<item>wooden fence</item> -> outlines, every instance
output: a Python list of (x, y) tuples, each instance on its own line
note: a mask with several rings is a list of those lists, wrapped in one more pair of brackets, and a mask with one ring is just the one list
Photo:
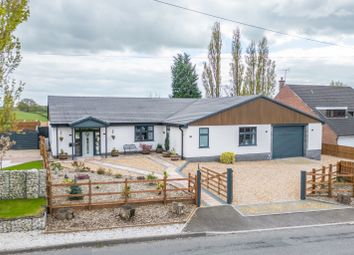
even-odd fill
[(354, 176), (354, 168), (350, 168), (346, 161), (341, 161), (334, 165), (324, 166), (320, 169), (313, 169), (309, 172), (307, 172), (306, 187), (306, 194), (309, 196), (325, 196), (332, 197), (339, 193), (347, 193), (351, 192), (354, 198), (354, 182), (352, 181)]
[(327, 155), (344, 158), (349, 159), (353, 159), (354, 161), (354, 147), (344, 146), (329, 144), (322, 144), (322, 154)]
[[(126, 204), (133, 204), (156, 203), (160, 202), (165, 204), (174, 201), (191, 201), (197, 204), (198, 198), (198, 187), (197, 176), (194, 178), (190, 177), (186, 178), (178, 178), (170, 179), (166, 178), (153, 180), (130, 180), (126, 179), (121, 181), (97, 182), (93, 182), (89, 179), (87, 182), (63, 183), (54, 184), (49, 179), (48, 184), (48, 205), (50, 214), (55, 209), (67, 207), (82, 208), (90, 209), (93, 208), (104, 208), (113, 207)], [(70, 187), (73, 186), (86, 186), (85, 192), (81, 194), (55, 194), (54, 188), (58, 188), (61, 189)], [(96, 185), (117, 185), (117, 188), (121, 190), (120, 192), (94, 192)], [(138, 183), (150, 183), (154, 184), (153, 187), (156, 187), (158, 183), (163, 184), (161, 189), (134, 190), (134, 184)], [(157, 193), (157, 196), (150, 198), (131, 198), (131, 195), (136, 194), (146, 194), (148, 193)], [(105, 196), (110, 196), (109, 201), (102, 201), (100, 198), (99, 201), (92, 201), (97, 197), (102, 197)], [(82, 200), (76, 200), (68, 203), (69, 197), (81, 197)], [(189, 183), (183, 187), (177, 187), (176, 184), (183, 181)], [(168, 195), (174, 192), (179, 192), (179, 195), (171, 196)], [(59, 199), (64, 199), (64, 201), (57, 200)]]

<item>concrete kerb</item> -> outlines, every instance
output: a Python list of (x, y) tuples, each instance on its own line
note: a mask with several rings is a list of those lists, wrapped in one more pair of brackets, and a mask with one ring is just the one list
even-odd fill
[(108, 240), (96, 241), (81, 242), (65, 244), (57, 245), (50, 245), (41, 247), (41, 246), (29, 248), (9, 250), (5, 251), (0, 251), (0, 255), (11, 254), (23, 253), (30, 252), (40, 252), (52, 250), (67, 249), (73, 248), (88, 247), (110, 246), (114, 245), (123, 244), (139, 243), (144, 242), (159, 241), (177, 239), (183, 239), (197, 237), (203, 237), (207, 236), (207, 232), (197, 232), (193, 233), (184, 233), (165, 235), (158, 235), (142, 237), (130, 238), (112, 239)]

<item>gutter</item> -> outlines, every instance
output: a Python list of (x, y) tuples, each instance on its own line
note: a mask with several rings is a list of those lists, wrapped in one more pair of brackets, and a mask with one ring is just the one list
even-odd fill
[(185, 127), (181, 125), (178, 127), (181, 132), (181, 159), (184, 159), (184, 132), (182, 128), (183, 127)]

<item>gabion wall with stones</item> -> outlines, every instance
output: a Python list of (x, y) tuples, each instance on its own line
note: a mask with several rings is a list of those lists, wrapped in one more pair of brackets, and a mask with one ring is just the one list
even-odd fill
[(46, 193), (46, 171), (33, 169), (34, 170), (4, 170), (0, 171), (0, 200), (10, 199), (33, 198), (45, 197)]
[(46, 215), (44, 212), (43, 215), (39, 217), (31, 217), (23, 218), (8, 220), (0, 220), (0, 233), (16, 232), (20, 232), (37, 230), (41, 230), (45, 229), (46, 223)]

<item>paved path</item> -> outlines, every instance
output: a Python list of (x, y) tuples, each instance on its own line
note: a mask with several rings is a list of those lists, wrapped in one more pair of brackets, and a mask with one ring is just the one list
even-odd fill
[(344, 225), (342, 226), (334, 226), (285, 230), (270, 231), (235, 234), (211, 236), (185, 239), (166, 240), (143, 243), (132, 243), (102, 247), (83, 248), (79, 248), (64, 250), (39, 252), (29, 253), (35, 255), (85, 255), (89, 254), (100, 255), (114, 255), (118, 254), (131, 255), (148, 255), (146, 254), (161, 255), (171, 254), (178, 255), (213, 255), (217, 254), (236, 255), (270, 255), (279, 254), (296, 255), (300, 254), (323, 255), (335, 255), (353, 254), (354, 246), (354, 226), (350, 225)]
[(218, 232), (237, 231), (260, 229), (277, 228), (322, 224), (348, 222), (354, 222), (354, 208), (327, 210), (315, 211), (311, 212), (291, 213), (273, 215), (259, 216), (254, 216), (248, 217), (242, 216), (235, 210), (233, 206), (226, 205), (223, 206), (199, 208), (184, 229), (185, 232), (193, 232), (214, 231)]

